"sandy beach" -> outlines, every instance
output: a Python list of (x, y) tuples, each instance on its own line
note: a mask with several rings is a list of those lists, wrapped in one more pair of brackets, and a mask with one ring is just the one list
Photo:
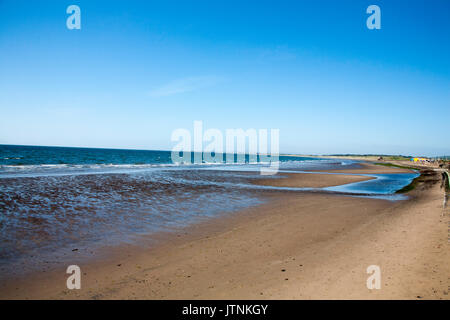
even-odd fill
[[(16, 315), (26, 309), (46, 315), (57, 305), (76, 304), (77, 311), (91, 316), (93, 307), (129, 317), (130, 311), (179, 319), (291, 318), (310, 305), (312, 313), (354, 313), (350, 305), (361, 300), (398, 306), (401, 315), (438, 304), (442, 308), (450, 298), (450, 1), (174, 1), (0, 1), (0, 301)], [(129, 308), (123, 307), (121, 300), (143, 300)], [(333, 308), (320, 308), (328, 300), (352, 300), (333, 303)]]
[[(82, 288), (78, 290), (67, 290), (65, 267), (33, 273), (23, 277), (6, 281), (0, 288), (0, 299), (264, 299), (449, 299), (450, 252), (448, 238), (448, 211), (443, 217), (442, 200), (443, 192), (439, 184), (439, 174), (430, 174), (409, 194), (410, 200), (394, 201), (326, 194), (267, 192), (267, 203), (191, 226), (175, 234), (161, 234), (159, 245), (147, 246), (144, 238), (141, 246), (125, 245), (106, 249), (88, 262), (79, 263), (82, 272)], [(291, 174), (274, 182), (286, 186), (303, 186), (338, 185), (368, 178), (363, 176), (343, 175)], [(381, 289), (368, 290), (366, 268), (371, 265), (379, 265), (381, 272)], [(399, 169), (365, 164), (364, 168), (348, 171), (348, 173), (375, 173), (398, 172)], [(271, 179), (266, 179), (261, 184), (270, 185)]]

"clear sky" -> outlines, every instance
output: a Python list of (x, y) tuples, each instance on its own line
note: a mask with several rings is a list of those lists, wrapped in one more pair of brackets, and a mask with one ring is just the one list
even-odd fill
[[(441, 155), (450, 153), (450, 0), (418, 1), (343, 0), (325, 1), (217, 1), (213, 0), (199, 1), (42, 1), (0, 0), (0, 144), (14, 144), (159, 149), (170, 150), (174, 144), (170, 139), (173, 130), (179, 128), (192, 129), (194, 120), (202, 120), (206, 128), (280, 128), (280, 151), (292, 153), (372, 153)], [(381, 30), (368, 30), (366, 9), (371, 3), (381, 7)], [(68, 30), (66, 7), (76, 3), (81, 9), (81, 30)]]

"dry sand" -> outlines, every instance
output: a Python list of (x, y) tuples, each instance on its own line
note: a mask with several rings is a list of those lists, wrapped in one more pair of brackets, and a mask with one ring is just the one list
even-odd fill
[[(450, 254), (448, 237), (449, 215), (442, 216), (442, 191), (439, 187), (438, 176), (431, 176), (411, 193), (411, 200), (396, 202), (373, 199), (348, 197), (328, 194), (288, 193), (267, 193), (268, 203), (191, 227), (162, 241), (160, 245), (151, 247), (124, 246), (111, 249), (108, 254), (88, 263), (79, 263), (82, 273), (82, 290), (67, 290), (65, 268), (44, 273), (36, 273), (20, 279), (14, 279), (0, 287), (0, 298), (91, 299), (449, 299)], [(366, 284), (368, 265), (378, 265), (381, 269), (381, 290), (368, 290)], [(367, 170), (384, 170), (389, 168), (368, 166)], [(328, 175), (326, 179), (343, 179), (338, 175)]]

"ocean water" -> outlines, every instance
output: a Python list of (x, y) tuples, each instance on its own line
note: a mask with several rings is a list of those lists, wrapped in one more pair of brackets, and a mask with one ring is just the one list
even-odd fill
[[(53, 147), (29, 146), (0, 145), (0, 177), (37, 176), (42, 175), (112, 173), (146, 170), (154, 168), (179, 167), (180, 165), (172, 162), (171, 151), (142, 150), (103, 149), (89, 148)], [(281, 156), (280, 159), (287, 167), (289, 162), (298, 163), (303, 163), (305, 168), (311, 169), (314, 168), (319, 169), (331, 163), (342, 163), (341, 161), (304, 157), (291, 157)], [(192, 168), (204, 165), (225, 165), (225, 158), (223, 161), (214, 163), (204, 163), (192, 165), (184, 165), (183, 169), (188, 167)], [(245, 154), (245, 164), (249, 165), (249, 156)], [(192, 152), (191, 159), (193, 164), (194, 156)]]
[[(59, 260), (74, 248), (84, 252), (91, 251), (98, 247), (135, 242), (140, 236), (162, 231), (176, 231), (185, 226), (265, 202), (262, 190), (288, 189), (295, 192), (309, 191), (354, 193), (364, 195), (389, 195), (410, 182), (414, 175), (376, 175), (376, 180), (328, 189), (288, 188), (257, 186), (251, 181), (268, 177), (258, 174), (262, 164), (248, 163), (236, 164), (216, 163), (212, 164), (178, 165), (172, 163), (170, 151), (124, 150), (0, 145), (0, 269), (5, 270), (14, 269), (32, 256), (40, 261)], [(354, 161), (300, 157), (288, 157), (280, 156), (280, 172), (299, 172), (334, 169), (359, 165)]]

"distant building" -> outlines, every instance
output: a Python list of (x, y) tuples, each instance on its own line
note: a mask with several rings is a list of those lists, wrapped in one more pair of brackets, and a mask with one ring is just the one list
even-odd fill
[(421, 163), (430, 162), (430, 160), (426, 158), (416, 157), (415, 158), (411, 158), (410, 160), (416, 163), (418, 162)]

